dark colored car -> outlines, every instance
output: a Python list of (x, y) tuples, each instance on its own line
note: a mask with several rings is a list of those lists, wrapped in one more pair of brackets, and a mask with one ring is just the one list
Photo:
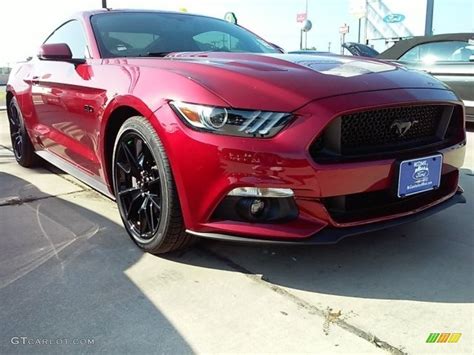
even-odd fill
[(465, 150), (464, 108), (454, 93), (441, 82), (426, 74), (407, 70), (393, 64), (358, 58), (282, 54), (270, 44), (239, 26), (209, 17), (169, 12), (100, 10), (82, 13), (64, 23), (45, 40), (37, 57), (13, 69), (7, 88), (8, 114), (15, 157), (22, 166), (30, 166), (40, 156), (116, 200), (126, 230), (137, 245), (151, 253), (162, 253), (184, 247), (198, 237), (267, 242), (330, 243), (347, 236), (384, 228), (427, 216), (464, 200), (458, 183)]
[(354, 42), (347, 42), (342, 44), (343, 48), (349, 51), (349, 53), (355, 56), (359, 56), (371, 58), (376, 58), (379, 53), (379, 52), (369, 46)]
[(394, 60), (410, 68), (426, 71), (450, 86), (463, 101), (466, 108), (466, 120), (474, 122), (474, 33), (456, 33), (454, 34), (446, 34), (431, 36), (422, 36), (404, 40), (397, 42), (390, 48), (380, 54), (368, 46), (355, 43), (348, 43), (344, 45), (353, 55), (369, 57), (385, 60)]

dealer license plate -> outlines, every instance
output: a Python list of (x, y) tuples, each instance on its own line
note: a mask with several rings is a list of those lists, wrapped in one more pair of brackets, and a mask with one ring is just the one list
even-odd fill
[(443, 158), (441, 154), (415, 159), (402, 161), (399, 168), (398, 197), (404, 197), (432, 190), (437, 189), (440, 184)]

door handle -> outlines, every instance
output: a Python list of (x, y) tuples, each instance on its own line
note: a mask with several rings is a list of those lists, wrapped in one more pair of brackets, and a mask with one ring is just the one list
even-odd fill
[(33, 76), (32, 79), (32, 84), (34, 85), (38, 85), (39, 83), (39, 76)]

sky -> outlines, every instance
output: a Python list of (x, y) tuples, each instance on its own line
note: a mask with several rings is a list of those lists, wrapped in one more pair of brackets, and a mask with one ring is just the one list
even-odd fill
[[(233, 11), (237, 16), (239, 24), (260, 35), (265, 39), (282, 47), (286, 50), (295, 50), (299, 48), (300, 25), (296, 21), (296, 14), (305, 11), (305, 0), (107, 0), (108, 6), (114, 8), (160, 9), (177, 11), (181, 8), (186, 8), (188, 12), (202, 14), (222, 18), (227, 11)], [(13, 63), (33, 54), (51, 31), (63, 22), (70, 15), (77, 11), (101, 8), (101, 0), (15, 0), (4, 1), (0, 7), (0, 33), (2, 33), (0, 51), (0, 64)], [(308, 34), (308, 47), (315, 47), (321, 51), (327, 51), (329, 42), (331, 42), (331, 51), (338, 53), (340, 49), (339, 27), (345, 23), (349, 25), (350, 31), (345, 41), (357, 41), (358, 31), (358, 20), (350, 14), (350, 0), (308, 0), (308, 15), (313, 24), (313, 28)], [(474, 0), (435, 0), (433, 28), (435, 33), (464, 32), (474, 32)], [(391, 0), (408, 5), (423, 2), (427, 0)]]

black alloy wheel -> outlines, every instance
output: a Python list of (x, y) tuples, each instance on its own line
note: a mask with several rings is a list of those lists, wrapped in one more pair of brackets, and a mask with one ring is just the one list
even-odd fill
[(22, 114), (18, 104), (16, 98), (12, 98), (9, 103), (7, 113), (9, 121), (11, 142), (16, 161), (22, 166), (29, 167), (33, 166), (37, 161), (38, 157), (35, 155), (33, 146), (27, 132)]
[(23, 132), (22, 124), (17, 107), (12, 103), (9, 109), (10, 133), (13, 151), (17, 160), (21, 159), (23, 152), (23, 145), (24, 147), (23, 139), (22, 130)]
[(116, 138), (112, 161), (112, 173), (115, 194), (120, 214), (125, 227), (129, 235), (136, 244), (144, 250), (154, 254), (161, 254), (186, 247), (194, 241), (194, 237), (186, 233), (177, 191), (167, 156), (161, 141), (148, 120), (140, 116), (128, 118), (120, 129)]
[(124, 211), (128, 227), (138, 241), (144, 243), (148, 242), (154, 236), (158, 229), (160, 223), (162, 206), (161, 195), (161, 183), (157, 165), (150, 150), (142, 137), (135, 132), (131, 131), (122, 136), (117, 147), (115, 166), (116, 193)]

